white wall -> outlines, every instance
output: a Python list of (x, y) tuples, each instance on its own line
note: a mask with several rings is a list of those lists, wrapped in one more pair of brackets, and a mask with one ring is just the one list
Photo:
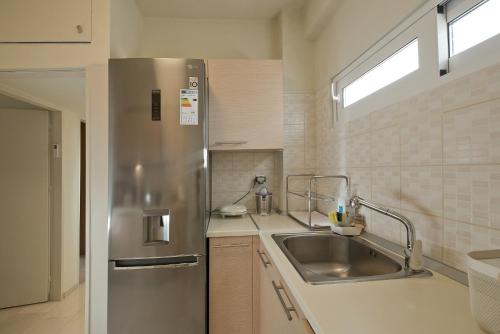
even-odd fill
[(108, 213), (108, 68), (106, 63), (105, 65), (93, 65), (88, 67), (86, 73), (87, 119), (87, 197), (86, 201), (88, 204), (86, 209), (87, 225), (87, 247), (88, 251), (87, 256), (89, 260), (86, 264), (89, 275), (87, 278), (90, 283), (90, 289), (86, 290), (87, 296), (86, 313), (88, 329), (88, 333), (95, 334), (103, 334), (107, 332), (107, 299), (108, 237), (107, 221)]
[(137, 6), (135, 0), (111, 0), (111, 21), (110, 42), (111, 51), (110, 53), (112, 58), (123, 58), (137, 56), (141, 54), (141, 39), (143, 27), (143, 19)]
[(188, 19), (166, 18), (145, 18), (142, 39), (142, 56), (146, 57), (199, 58), (239, 58), (272, 59), (281, 58), (276, 46), (276, 23), (272, 20), (248, 20)]
[(332, 15), (336, 9), (343, 0), (308, 0), (304, 13), (304, 31), (309, 39), (315, 39), (318, 34), (322, 31)]
[(402, 1), (386, 0), (374, 0), (370, 1), (356, 0), (349, 0), (341, 3), (325, 28), (318, 36), (314, 43), (315, 57), (315, 80), (317, 88), (329, 82), (331, 77), (359, 56), (375, 42), (395, 26), (415, 9), (423, 4), (426, 0), (406, 0)]
[(62, 201), (61, 205), (62, 241), (62, 291), (64, 295), (69, 292), (77, 286), (79, 282), (79, 225), (80, 203), (80, 115), (72, 112), (62, 112), (62, 145), (61, 149), (62, 155)]
[[(88, 68), (89, 75), (92, 81), (87, 87), (88, 103), (92, 102), (92, 106), (87, 106), (87, 115), (99, 121), (87, 125), (87, 131), (95, 140), (91, 145), (87, 145), (92, 152), (87, 155), (88, 166), (87, 189), (98, 189), (93, 195), (92, 202), (87, 197), (87, 239), (93, 249), (91, 263), (86, 263), (90, 289), (86, 289), (86, 326), (92, 334), (106, 333), (107, 273), (107, 232), (106, 228), (107, 214), (107, 154), (100, 154), (107, 146), (107, 69), (95, 72), (91, 69), (99, 66), (95, 64), (106, 64), (110, 54), (110, 0), (92, 0), (92, 43), (50, 43), (0, 44), (0, 70), (7, 69), (19, 69)], [(90, 166), (94, 172), (90, 173)], [(21, 23), (23, 18), (18, 18)]]
[(303, 8), (291, 8), (283, 11), (280, 18), (281, 30), (281, 43), (284, 72), (284, 88), (285, 92), (311, 92), (314, 88), (313, 43), (307, 38), (305, 30), (304, 13)]

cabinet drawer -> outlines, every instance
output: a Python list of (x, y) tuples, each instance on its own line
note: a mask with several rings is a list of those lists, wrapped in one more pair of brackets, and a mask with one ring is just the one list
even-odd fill
[(250, 236), (246, 237), (229, 237), (211, 238), (210, 241), (210, 248), (216, 248), (214, 249), (220, 248), (243, 247), (252, 247), (252, 238), (253, 237)]

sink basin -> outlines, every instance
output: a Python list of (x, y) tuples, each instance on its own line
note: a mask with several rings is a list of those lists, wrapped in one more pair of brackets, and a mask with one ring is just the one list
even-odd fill
[(428, 271), (415, 273), (404, 269), (403, 259), (398, 257), (359, 237), (346, 237), (328, 233), (305, 233), (301, 234), (276, 234), (272, 236), (275, 241), (305, 281), (311, 284), (320, 284), (380, 280), (402, 278), (414, 276), (428, 276), (432, 274)]

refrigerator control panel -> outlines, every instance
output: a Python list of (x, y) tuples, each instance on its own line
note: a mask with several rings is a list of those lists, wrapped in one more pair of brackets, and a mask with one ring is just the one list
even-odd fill
[(161, 121), (161, 90), (152, 90), (151, 110), (152, 114), (152, 121)]

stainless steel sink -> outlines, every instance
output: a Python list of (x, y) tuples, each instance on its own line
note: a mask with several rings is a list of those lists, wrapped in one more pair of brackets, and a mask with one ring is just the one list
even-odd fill
[(403, 259), (374, 245), (360, 237), (346, 237), (328, 233), (319, 233), (287, 234), (276, 234), (272, 236), (275, 241), (305, 281), (311, 284), (320, 284), (380, 280), (410, 277), (428, 276), (432, 275), (429, 271), (415, 272), (404, 269)]

